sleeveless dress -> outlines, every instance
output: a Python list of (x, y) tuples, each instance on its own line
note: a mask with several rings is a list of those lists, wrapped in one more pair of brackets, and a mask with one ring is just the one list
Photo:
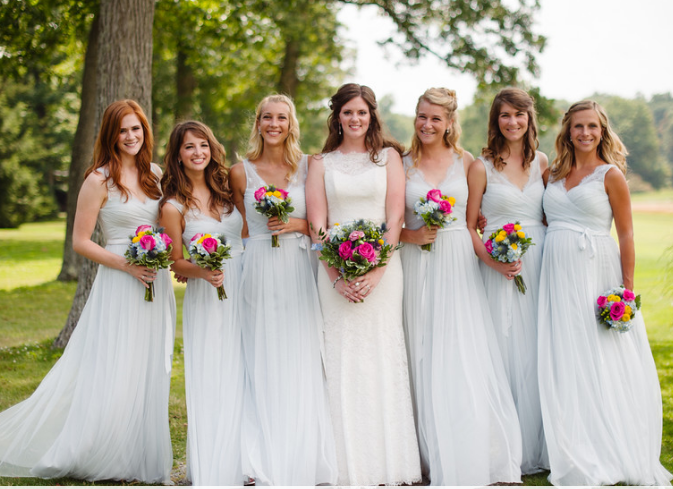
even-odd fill
[[(325, 323), (326, 374), (336, 441), (339, 472), (338, 485), (367, 485), (413, 483), (421, 479), (418, 448), (415, 432), (402, 321), (402, 270), (398, 252), (391, 256), (382, 279), (362, 303), (350, 303), (335, 290), (323, 265), (318, 268), (318, 286)], [(334, 223), (344, 223), (362, 218), (380, 224), (386, 219), (387, 153), (384, 149), (378, 165), (371, 162), (368, 153), (329, 153), (324, 155), (324, 178), (328, 209), (328, 226)]]
[[(129, 273), (99, 265), (97, 274), (79, 321), (62, 356), (46, 376), (31, 397), (0, 414), (0, 476), (56, 478), (67, 477), (89, 480), (137, 480), (150, 483), (169, 483), (172, 460), (168, 413), (171, 361), (175, 322), (175, 303), (169, 270), (160, 270), (155, 281), (155, 302), (144, 301), (145, 287)], [(147, 198), (144, 203), (131, 195), (126, 201), (115, 187), (108, 187), (108, 200), (98, 213), (108, 251), (122, 256), (140, 224), (157, 225), (158, 201)]]
[(548, 469), (549, 465), (541, 414), (537, 372), (537, 321), (539, 277), (546, 228), (543, 223), (542, 199), (544, 187), (537, 153), (529, 168), (529, 179), (522, 190), (508, 180), (507, 176), (495, 169), (491, 160), (479, 157), (486, 170), (487, 186), (482, 199), (481, 209), (488, 222), (483, 238), (485, 242), (492, 232), (511, 222), (519, 221), (525, 234), (533, 239), (533, 244), (522, 258), (522, 276), (527, 287), (525, 296), (518, 291), (514, 282), (510, 281), (479, 259), (486, 294), (495, 325), (495, 331), (509, 384), (518, 413), (522, 435), (522, 474), (529, 474)]
[(215, 288), (203, 279), (189, 278), (185, 292), (183, 310), (183, 327), (186, 395), (188, 422), (187, 447), (187, 477), (195, 485), (201, 486), (242, 485), (244, 481), (242, 471), (240, 449), (240, 427), (242, 416), (244, 373), (239, 305), (241, 296), (238, 290), (241, 278), (243, 248), (241, 236), (243, 218), (235, 207), (230, 215), (222, 214), (218, 220), (195, 209), (184, 212), (184, 205), (172, 198), (167, 201), (184, 214), (185, 226), (181, 241), (188, 247), (191, 239), (197, 233), (223, 234), (231, 247), (231, 258), (223, 261), (224, 288), (228, 298), (220, 301)]
[(596, 298), (607, 290), (622, 283), (619, 249), (610, 232), (613, 214), (604, 185), (605, 174), (616, 167), (604, 163), (568, 192), (565, 188), (565, 179), (548, 183), (544, 196), (544, 209), (549, 224), (542, 263), (539, 305), (539, 375), (542, 411), (551, 469), (549, 480), (556, 485), (609, 485), (621, 482), (631, 485), (669, 485), (672, 475), (659, 463), (662, 432), (662, 402), (658, 378), (641, 312), (636, 313), (631, 331), (621, 333), (607, 328), (596, 320)]
[[(244, 200), (250, 237), (244, 254), (241, 287), (243, 341), (247, 375), (242, 432), (243, 450), (243, 473), (256, 479), (256, 485), (310, 486), (336, 483), (336, 459), (321, 354), (323, 324), (317, 292), (308, 236), (298, 233), (279, 234), (280, 248), (271, 248), (271, 234), (267, 227), (268, 218), (254, 210), (254, 191), (265, 184), (251, 162), (244, 160), (247, 183)], [(306, 219), (304, 184), (307, 170), (307, 157), (303, 156), (287, 191), (295, 209), (289, 216)]]
[(442, 194), (456, 198), (452, 214), (457, 220), (440, 230), (430, 253), (417, 245), (405, 243), (401, 251), (404, 270), (404, 315), (416, 407), (418, 436), (424, 468), (432, 485), (447, 486), (470, 485), (486, 485), (498, 482), (520, 482), (521, 438), (517, 415), (494, 334), (490, 312), (485, 305), (485, 292), (465, 217), (468, 189), (462, 157), (454, 154), (454, 161), (438, 188), (425, 181), (422, 170), (412, 167), (411, 157), (405, 156), (404, 162), (407, 175), (405, 217), (405, 227), (416, 230), (425, 225), (422, 218), (414, 214), (414, 204), (431, 189), (440, 188)]

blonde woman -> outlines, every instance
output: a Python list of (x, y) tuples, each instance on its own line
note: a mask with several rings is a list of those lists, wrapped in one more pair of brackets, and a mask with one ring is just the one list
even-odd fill
[[(336, 483), (336, 459), (321, 357), (322, 319), (311, 259), (304, 191), (308, 159), (299, 149), (299, 129), (294, 105), (288, 97), (281, 95), (265, 97), (258, 105), (245, 161), (232, 167), (230, 176), (234, 203), (245, 217), (250, 236), (244, 257), (240, 293), (243, 300), (241, 311), (244, 351), (247, 375), (242, 432), (243, 456), (243, 471), (260, 485), (310, 486)], [(294, 209), (287, 224), (276, 218), (268, 219), (254, 210), (255, 191), (266, 184), (287, 190)], [(271, 234), (279, 236), (280, 247), (271, 248)]]
[[(659, 462), (662, 433), (662, 403), (657, 373), (647, 338), (643, 317), (640, 312), (634, 316), (632, 329), (624, 333), (608, 329), (596, 320), (596, 303), (598, 296), (621, 284), (634, 291), (635, 252), (629, 190), (626, 180), (626, 148), (611, 128), (605, 110), (592, 100), (573, 104), (563, 118), (562, 128), (556, 140), (556, 156), (546, 176), (549, 180), (544, 196), (544, 210), (549, 224), (542, 263), (539, 306), (539, 376), (542, 412), (551, 468), (550, 481), (555, 485), (668, 485), (672, 476)], [(609, 234), (614, 219), (618, 245)]]
[[(418, 435), (424, 469), (432, 485), (449, 486), (520, 482), (521, 441), (517, 416), (493, 330), (493, 325), (488, 308), (481, 307), (484, 289), (465, 218), (468, 196), (467, 171), (474, 158), (459, 145), (460, 130), (456, 92), (443, 88), (431, 88), (420, 97), (416, 108), (415, 129), (411, 150), (404, 158), (406, 177), (405, 227), (400, 238), (405, 244), (401, 252), (404, 274), (404, 314), (416, 406)], [(414, 214), (414, 205), (434, 188), (455, 200), (451, 215), (456, 220), (443, 228), (428, 228), (421, 217)], [(431, 251), (424, 251), (421, 246), (432, 242)]]
[[(543, 222), (542, 199), (544, 188), (542, 176), (547, 167), (547, 155), (538, 151), (536, 115), (533, 98), (523, 90), (516, 88), (505, 88), (495, 96), (490, 110), (488, 126), (488, 143), (481, 156), (470, 168), (468, 179), (470, 196), (468, 201), (467, 218), (475, 251), (479, 258), (488, 303), (496, 323), (495, 332), (503, 359), (504, 367), (520, 420), (522, 439), (522, 474), (541, 472), (549, 467), (541, 416), (537, 375), (537, 315), (539, 276), (546, 228)], [(512, 264), (499, 263), (490, 256), (477, 232), (477, 218), (480, 210), (489, 222), (483, 234), (483, 240), (487, 240), (493, 231), (508, 223), (519, 222), (534, 244), (520, 260)], [(518, 273), (522, 276), (527, 287), (525, 295), (518, 291), (513, 279)]]

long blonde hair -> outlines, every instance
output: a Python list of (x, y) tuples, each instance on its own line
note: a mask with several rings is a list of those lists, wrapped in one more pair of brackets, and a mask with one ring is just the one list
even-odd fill
[(487, 146), (482, 149), (482, 155), (492, 161), (495, 169), (501, 172), (505, 165), (502, 155), (507, 147), (507, 140), (502, 133), (499, 126), (499, 117), (502, 106), (505, 102), (518, 110), (525, 111), (528, 115), (528, 128), (523, 140), (523, 168), (527, 169), (535, 158), (538, 145), (536, 114), (534, 100), (526, 91), (518, 88), (508, 87), (500, 91), (493, 100), (489, 115)]
[[(459, 155), (463, 154), (464, 150), (459, 144), (459, 139), (462, 131), (458, 119), (456, 91), (445, 88), (429, 88), (419, 98), (415, 109), (416, 117), (418, 117), (419, 106), (424, 101), (430, 104), (439, 106), (443, 108), (447, 119), (451, 122), (449, 127), (442, 137), (442, 141), (447, 148), (450, 148)], [(415, 130), (409, 153), (411, 155), (413, 163), (412, 168), (416, 167), (422, 156), (422, 144)]]
[(297, 172), (298, 167), (302, 154), (300, 147), (300, 132), (299, 125), (294, 104), (288, 96), (280, 94), (274, 94), (266, 97), (257, 105), (255, 119), (253, 124), (248, 144), (248, 150), (245, 156), (248, 160), (255, 160), (261, 157), (264, 147), (264, 140), (258, 129), (258, 125), (265, 105), (268, 103), (283, 103), (287, 105), (289, 109), (289, 127), (288, 136), (284, 142), (284, 159), (290, 170), (287, 176), (289, 178)]
[(625, 174), (627, 169), (626, 158), (628, 151), (618, 136), (612, 129), (606, 112), (599, 104), (591, 100), (585, 100), (572, 105), (565, 114), (562, 121), (562, 127), (555, 141), (556, 156), (551, 165), (550, 171), (553, 180), (560, 180), (566, 177), (575, 165), (575, 150), (573, 144), (570, 140), (571, 119), (575, 113), (586, 110), (594, 110), (598, 116), (602, 130), (602, 137), (597, 148), (597, 153), (600, 159), (616, 166)]

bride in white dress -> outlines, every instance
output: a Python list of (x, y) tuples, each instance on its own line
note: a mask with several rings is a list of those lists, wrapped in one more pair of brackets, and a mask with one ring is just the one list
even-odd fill
[[(532, 474), (549, 468), (541, 414), (537, 373), (537, 320), (539, 277), (546, 227), (543, 223), (542, 197), (544, 190), (542, 175), (548, 166), (546, 154), (537, 151), (537, 128), (533, 98), (523, 90), (509, 87), (500, 91), (493, 100), (489, 116), (488, 143), (481, 156), (470, 168), (469, 176), (468, 226), (472, 235), (475, 252), (479, 256), (486, 296), (495, 325), (495, 333), (503, 360), (504, 367), (520, 421), (522, 441), (522, 474)], [(498, 262), (489, 255), (482, 241), (488, 239), (492, 232), (517, 221), (534, 244), (519, 261), (512, 264)], [(477, 217), (480, 208), (488, 223), (481, 239), (477, 233)], [(513, 280), (518, 273), (522, 276), (527, 287), (525, 295), (519, 292)]]
[[(336, 483), (337, 474), (333, 435), (322, 363), (322, 320), (308, 233), (304, 189), (307, 170), (307, 157), (299, 150), (299, 130), (294, 105), (287, 96), (273, 95), (264, 99), (258, 106), (246, 159), (232, 168), (230, 175), (235, 205), (245, 216), (250, 235), (244, 256), (241, 285), (238, 291), (242, 298), (241, 311), (246, 379), (242, 429), (242, 450), (243, 474), (255, 479), (255, 485), (307, 486)], [(272, 184), (288, 192), (294, 208), (287, 223), (256, 213), (254, 206), (256, 189)], [(272, 233), (278, 235), (280, 247), (271, 247)]]
[[(412, 483), (421, 480), (419, 456), (414, 425), (402, 320), (402, 272), (399, 254), (395, 251), (385, 267), (377, 268), (351, 282), (342, 279), (338, 270), (320, 266), (318, 274), (318, 285), (325, 326), (325, 367), (336, 446), (340, 485), (367, 485)], [(397, 143), (383, 138), (374, 94), (369, 88), (355, 84), (346, 84), (331, 99), (331, 113), (328, 124), (330, 132), (321, 156), (312, 157), (306, 186), (308, 211), (314, 241), (318, 241), (317, 230), (359, 219), (369, 219), (378, 224), (387, 222), (387, 243), (397, 244), (404, 213), (404, 176)]]
[[(194, 120), (177, 123), (171, 133), (164, 158), (165, 171), (162, 181), (163, 192), (161, 222), (174, 244), (171, 270), (188, 279), (183, 308), (183, 325), (186, 397), (188, 421), (187, 446), (187, 477), (194, 485), (205, 486), (239, 485), (244, 483), (241, 464), (240, 429), (242, 414), (244, 375), (239, 307), (241, 295), (238, 291), (241, 279), (243, 247), (241, 238), (243, 218), (233, 204), (225, 161), (224, 149), (207, 126)], [(223, 261), (222, 270), (204, 269), (183, 256), (183, 245), (189, 249), (191, 239), (197, 234), (223, 234), (231, 247), (230, 258)], [(224, 287), (228, 299), (219, 300), (216, 289), (219, 285)]]
[[(605, 111), (593, 101), (575, 103), (564, 116), (561, 131), (556, 140), (556, 158), (545, 175), (549, 180), (544, 196), (544, 210), (549, 224), (544, 250), (540, 282), (539, 317), (539, 376), (542, 412), (551, 470), (549, 480), (555, 485), (669, 485), (672, 476), (660, 463), (662, 432), (662, 403), (659, 383), (641, 311), (634, 316), (632, 329), (623, 333), (609, 329), (596, 320), (596, 301), (598, 296), (621, 284), (634, 291), (635, 254), (629, 189), (624, 174), (626, 170), (626, 149), (611, 129)], [(613, 218), (620, 247), (609, 235)]]
[[(104, 113), (94, 153), (94, 163), (88, 171), (78, 199), (73, 236), (74, 251), (100, 264), (92, 289), (79, 321), (62, 356), (47, 375), (31, 397), (0, 414), (0, 475), (49, 478), (66, 477), (90, 480), (137, 480), (149, 483), (170, 483), (172, 456), (168, 418), (168, 406), (175, 312), (175, 302), (168, 270), (155, 271), (141, 266), (129, 265), (123, 255), (139, 224), (156, 225), (158, 213), (160, 169), (151, 162), (153, 140), (150, 127), (142, 110), (133, 100), (123, 100), (112, 103)], [(90, 239), (98, 218), (107, 244), (104, 249)], [(154, 302), (145, 302), (143, 293), (152, 281), (155, 287)]]
[[(466, 172), (474, 157), (459, 146), (460, 127), (457, 120), (457, 100), (454, 92), (443, 88), (431, 88), (421, 96), (416, 108), (415, 131), (411, 151), (403, 159), (407, 177), (405, 226), (400, 239), (405, 242), (401, 253), (404, 275), (404, 314), (416, 406), (418, 435), (424, 469), (433, 486), (486, 485), (499, 482), (520, 483), (521, 439), (517, 415), (496, 339), (490, 312), (483, 304), (484, 288), (466, 222), (466, 207), (468, 196)], [(443, 228), (428, 229), (422, 218), (414, 214), (414, 205), (432, 189), (439, 189), (443, 195), (455, 198), (452, 215), (456, 220)], [(432, 251), (424, 251), (421, 246), (432, 242)]]

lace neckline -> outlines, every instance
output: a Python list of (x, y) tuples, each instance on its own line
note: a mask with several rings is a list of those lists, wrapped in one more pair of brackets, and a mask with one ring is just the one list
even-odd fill
[(575, 185), (569, 189), (566, 186), (566, 177), (559, 181), (565, 193), (568, 193), (584, 184), (584, 183), (596, 180), (607, 172), (613, 165), (606, 163), (597, 165), (592, 172), (586, 175)]
[(358, 152), (344, 153), (338, 150), (327, 153), (323, 155), (324, 165), (326, 171), (334, 170), (344, 174), (355, 175), (362, 174), (376, 168), (384, 168), (387, 162), (388, 150), (384, 148), (378, 155), (380, 160), (376, 163), (372, 162), (370, 158), (370, 154), (367, 152), (362, 153)]

